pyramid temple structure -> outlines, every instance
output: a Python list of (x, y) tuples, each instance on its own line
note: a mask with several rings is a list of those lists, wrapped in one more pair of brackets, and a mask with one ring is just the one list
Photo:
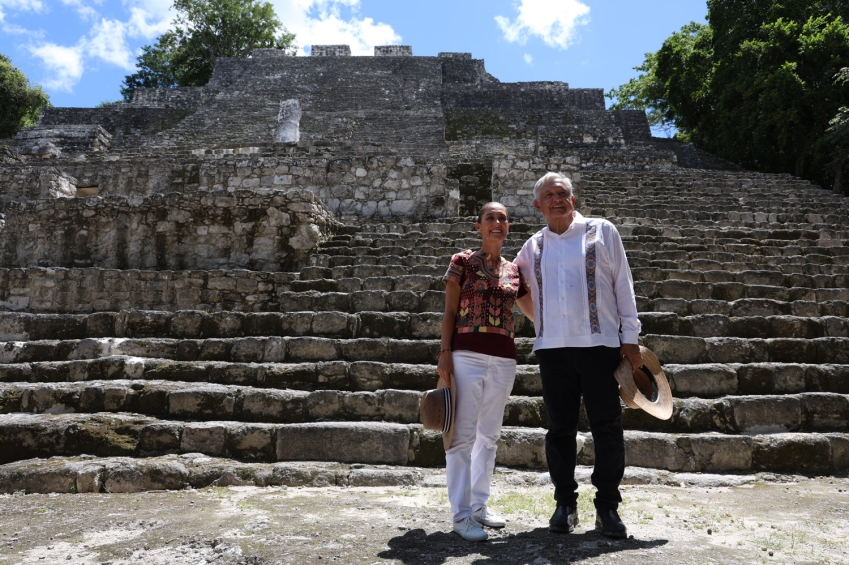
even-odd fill
[[(442, 276), (453, 253), (479, 245), (472, 218), (481, 204), (494, 199), (508, 206), (514, 223), (503, 253), (509, 260), (544, 221), (533, 209), (533, 184), (549, 170), (572, 178), (583, 215), (605, 217), (619, 227), (633, 272), (644, 343), (658, 355), (671, 384), (676, 406), (665, 422), (626, 407), (626, 464), (673, 473), (838, 475), (849, 471), (849, 200), (793, 176), (753, 173), (679, 141), (653, 138), (644, 112), (606, 110), (602, 89), (573, 89), (561, 82), (502, 83), (468, 52), (414, 57), (409, 46), (376, 46), (374, 56), (351, 56), (347, 45), (326, 45), (301, 58), (259, 48), (248, 58), (221, 58), (205, 87), (136, 91), (133, 102), (96, 108), (48, 108), (38, 123), (0, 146), (0, 492), (121, 492), (231, 484), (344, 485), (413, 484), (422, 479), (416, 468), (444, 465), (441, 437), (418, 424), (420, 392), (434, 386), (443, 300)], [(534, 326), (518, 314), (519, 373), (505, 412), (497, 464), (515, 468), (544, 469), (545, 411), (532, 347)], [(578, 463), (593, 463), (593, 441), (582, 416)]]

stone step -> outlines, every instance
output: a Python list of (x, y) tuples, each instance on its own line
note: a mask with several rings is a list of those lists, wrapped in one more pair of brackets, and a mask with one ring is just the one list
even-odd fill
[[(436, 365), (361, 361), (338, 361), (286, 363), (271, 363), (208, 361), (180, 361), (122, 356), (108, 356), (86, 360), (0, 364), (0, 383), (58, 383), (113, 380), (155, 380), (247, 386), (261, 388), (302, 390), (375, 391), (383, 389), (423, 391), (435, 387)], [(664, 369), (675, 397), (699, 397), (710, 398), (724, 396), (793, 394), (807, 392), (829, 392), (849, 394), (849, 364), (749, 363), (664, 364)], [(518, 364), (513, 394), (538, 397), (542, 390), (537, 364)]]
[[(849, 275), (817, 275), (787, 274), (777, 270), (730, 271), (718, 269), (710, 270), (694, 270), (653, 268), (641, 266), (641, 260), (647, 258), (640, 254), (631, 256), (631, 261), (636, 263), (630, 267), (635, 281), (649, 281), (682, 280), (694, 282), (724, 283), (733, 282), (748, 284), (787, 287), (822, 288), (840, 288), (842, 283), (846, 283), (842, 288), (849, 288)], [(447, 264), (409, 265), (400, 264), (392, 265), (358, 264), (333, 267), (308, 266), (301, 269), (298, 281), (305, 281), (327, 279), (338, 280), (351, 278), (364, 280), (376, 277), (389, 277), (393, 278), (414, 275), (435, 277), (441, 280), (447, 269)], [(716, 261), (717, 266), (722, 265)]]
[[(136, 493), (150, 491), (197, 489), (232, 486), (285, 487), (401, 487), (445, 485), (445, 474), (443, 469), (422, 467), (311, 462), (258, 463), (206, 456), (198, 453), (152, 457), (53, 457), (48, 460), (32, 459), (0, 465), (0, 494), (97, 493)], [(631, 466), (626, 468), (622, 485), (657, 485), (701, 487), (738, 486), (774, 480), (776, 475), (765, 473), (741, 475), (675, 472)], [(511, 484), (546, 485), (549, 481), (548, 472), (541, 470), (509, 470)], [(576, 479), (579, 484), (590, 485), (593, 468), (582, 464), (576, 468)]]
[[(256, 313), (181, 311), (176, 312), (148, 311), (123, 311), (83, 315), (0, 313), (0, 340), (16, 342), (98, 338), (174, 338), (191, 339), (261, 337), (330, 337), (346, 339), (390, 337), (400, 339), (438, 339), (441, 334), (442, 312), (409, 313), (369, 311), (351, 314), (337, 311), (325, 312), (304, 311), (281, 313)], [(794, 337), (798, 338), (849, 337), (849, 320), (846, 316), (847, 301), (820, 303), (804, 300), (783, 302), (761, 299), (743, 299), (735, 301), (695, 300), (657, 299), (650, 302), (641, 297), (638, 302), (643, 333), (704, 337)], [(520, 312), (516, 312), (514, 320), (516, 335), (520, 337), (535, 337), (533, 325)], [(677, 313), (690, 307), (700, 312), (693, 315)], [(819, 310), (833, 311), (839, 315), (819, 316)]]
[(682, 317), (675, 313), (657, 312), (645, 312), (640, 314), (643, 334), (657, 334), (679, 336), (689, 336), (709, 338), (720, 337), (755, 338), (797, 338), (808, 339), (826, 337), (849, 337), (849, 318), (832, 316), (822, 318), (789, 316), (757, 316), (733, 317), (717, 314), (710, 314)]
[[(320, 337), (241, 337), (235, 338), (184, 339), (164, 338), (88, 338), (81, 340), (42, 340), (5, 342), (0, 352), (0, 365), (44, 361), (70, 361), (122, 355), (133, 357), (181, 361), (289, 362), (347, 361), (372, 361), (390, 363), (430, 364), (436, 359), (439, 343), (437, 339), (410, 340), (387, 338), (340, 339)], [(793, 338), (689, 337), (682, 336), (647, 334), (640, 338), (641, 343), (652, 349), (663, 363), (750, 363), (765, 362), (812, 363), (849, 363), (849, 337)], [(535, 363), (535, 357), (531, 352), (534, 338), (515, 338), (519, 363)]]
[(678, 364), (709, 363), (763, 363), (768, 362), (822, 364), (842, 364), (849, 363), (849, 338), (839, 338), (833, 337), (809, 339), (785, 338), (752, 339), (732, 337), (700, 338), (649, 334), (640, 338), (640, 342), (651, 349), (663, 363)]
[[(38, 457), (93, 455), (100, 457), (121, 456), (151, 456), (192, 453), (250, 461), (326, 461), (349, 463), (432, 466), (445, 464), (440, 435), (424, 431), (420, 425), (370, 422), (325, 422), (294, 424), (243, 423), (222, 421), (188, 422), (163, 420), (126, 413), (102, 414), (0, 414), (0, 462), (7, 463)], [(736, 472), (769, 471), (817, 475), (842, 473), (849, 469), (849, 435), (841, 433), (780, 433), (764, 435), (694, 434), (672, 434), (629, 431), (625, 432), (626, 464), (672, 471), (709, 472)], [(504, 427), (498, 445), (496, 463), (510, 467), (545, 468), (544, 429)], [(580, 434), (578, 464), (591, 465), (594, 460), (592, 437), (587, 434)]]
[[(724, 270), (732, 272), (755, 270), (762, 270), (767, 267), (786, 274), (795, 274), (837, 276), (843, 277), (849, 274), (849, 265), (843, 265), (843, 258), (828, 258), (816, 263), (808, 263), (804, 256), (781, 257), (779, 262), (775, 257), (725, 253), (693, 252), (689, 259), (674, 259), (654, 260), (652, 252), (639, 251), (629, 254), (629, 262), (634, 266), (679, 270)], [(358, 265), (438, 265), (447, 268), (453, 253), (438, 256), (430, 255), (390, 255), (386, 256), (370, 255), (355, 256), (351, 255), (339, 255), (333, 256), (321, 253), (310, 256), (311, 266), (331, 268)], [(519, 250), (504, 249), (503, 256), (512, 261)]]
[[(767, 231), (766, 236), (788, 235), (792, 234), (798, 236), (791, 238), (754, 237), (740, 230), (728, 230), (733, 233), (707, 236), (702, 233), (681, 233), (689, 230), (647, 228), (640, 226), (620, 226), (618, 230), (623, 240), (626, 251), (649, 249), (728, 251), (766, 255), (778, 255), (818, 253), (835, 256), (849, 254), (848, 238), (834, 238), (835, 232), (828, 233), (831, 237), (822, 240), (820, 231), (803, 232), (786, 230), (786, 235)], [(428, 234), (423, 243), (424, 234), (413, 233), (393, 238), (383, 237), (370, 238), (356, 237), (346, 240), (334, 239), (323, 244), (320, 249), (329, 254), (368, 254), (370, 249), (393, 255), (395, 249), (417, 250), (422, 249), (475, 249), (480, 247), (480, 237), (472, 234)], [(520, 247), (536, 230), (527, 233), (517, 233), (513, 229), (504, 242), (504, 248)], [(638, 233), (634, 232), (661, 232), (657, 233)]]
[[(346, 339), (392, 337), (404, 339), (439, 338), (442, 314), (435, 312), (416, 313), (400, 312), (363, 312), (352, 314), (337, 311), (323, 312), (307, 311), (280, 313), (260, 313), (181, 311), (175, 312), (134, 310), (130, 311), (75, 315), (0, 312), (0, 340), (23, 342), (56, 339), (116, 338), (187, 338), (191, 339), (249, 337), (334, 337)], [(534, 337), (533, 325), (519, 313), (517, 317), (517, 329), (526, 337)]]
[[(423, 474), (420, 468), (398, 466), (304, 462), (256, 463), (207, 456), (199, 453), (153, 457), (94, 457), (90, 456), (68, 457), (53, 456), (46, 462), (40, 459), (31, 459), (0, 465), (0, 494), (27, 493), (133, 493), (150, 491), (196, 489), (211, 487), (244, 486), (325, 487), (386, 487), (415, 486), (423, 483)], [(666, 480), (678, 486), (685, 477), (672, 474)], [(630, 470), (633, 475), (642, 475), (648, 471), (637, 472)]]
[[(770, 295), (757, 288), (744, 286), (738, 289), (720, 289), (709, 294), (709, 298), (687, 298), (678, 293), (669, 298), (658, 292), (651, 298), (641, 295), (638, 289), (637, 304), (639, 311), (677, 312), (681, 315), (710, 314), (738, 315), (781, 315), (790, 314), (800, 316), (845, 316), (847, 302), (838, 300), (777, 300), (760, 297)], [(300, 293), (281, 293), (279, 298), (281, 309), (296, 312), (306, 311), (377, 312), (428, 312), (441, 313), (444, 309), (444, 292), (440, 291), (362, 291), (351, 293), (339, 293), (311, 291)], [(514, 313), (516, 324), (520, 327), (522, 318), (519, 313)], [(740, 293), (742, 299), (727, 295), (729, 290)], [(783, 287), (773, 287), (783, 295), (788, 294)], [(655, 291), (654, 286), (643, 290)]]
[[(653, 260), (681, 260), (706, 259), (738, 261), (750, 261), (765, 258), (785, 257), (796, 263), (830, 264), (841, 265), (849, 264), (849, 247), (821, 247), (817, 246), (803, 247), (797, 245), (777, 246), (750, 244), (723, 244), (719, 243), (691, 244), (680, 244), (666, 240), (655, 242), (624, 241), (624, 247), (630, 258), (635, 252), (650, 252)], [(316, 254), (334, 257), (406, 257), (410, 255), (449, 259), (455, 253), (468, 249), (477, 249), (480, 245), (480, 240), (474, 240), (467, 243), (447, 243), (441, 247), (437, 241), (426, 245), (416, 244), (374, 247), (368, 246), (321, 246)], [(508, 242), (502, 249), (502, 256), (507, 257), (515, 257), (521, 249), (524, 241)]]
[[(126, 412), (161, 418), (195, 421), (223, 420), (240, 422), (295, 423), (330, 421), (380, 421), (406, 424), (419, 422), (420, 392), (388, 389), (358, 392), (332, 390), (316, 391), (257, 389), (252, 387), (163, 381), (114, 380), (89, 382), (0, 384), (0, 414), (24, 413), (51, 414)], [(725, 397), (717, 399), (676, 399), (672, 417), (668, 420), (657, 420), (641, 410), (624, 407), (623, 424), (626, 429), (672, 433), (717, 433), (849, 432), (849, 395), (822, 393), (803, 393), (792, 395), (768, 395)], [(510, 396), (504, 411), (504, 426), (547, 427), (546, 410), (541, 397)], [(582, 412), (578, 427), (582, 432), (590, 431), (586, 415)]]

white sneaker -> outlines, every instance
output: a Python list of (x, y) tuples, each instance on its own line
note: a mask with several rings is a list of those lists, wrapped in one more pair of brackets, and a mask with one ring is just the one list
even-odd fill
[(458, 522), (454, 522), (453, 527), (454, 532), (458, 533), (462, 538), (468, 541), (483, 541), (488, 538), (488, 534), (483, 529), (480, 524), (470, 517), (468, 517)]
[(501, 528), (505, 526), (506, 522), (504, 518), (485, 506), (480, 509), (472, 513), (472, 519), (482, 525), (495, 528)]

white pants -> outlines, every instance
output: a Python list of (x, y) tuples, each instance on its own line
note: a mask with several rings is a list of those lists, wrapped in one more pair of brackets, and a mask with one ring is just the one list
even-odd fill
[(446, 453), (446, 468), (448, 496), (454, 521), (459, 521), (471, 516), (472, 512), (485, 506), (490, 494), (490, 485), (495, 461), (497, 442), (500, 436), (505, 406), (513, 386), (516, 370), (516, 360), (466, 351), (454, 351), (452, 355), (457, 391), (455, 420), (451, 447)]

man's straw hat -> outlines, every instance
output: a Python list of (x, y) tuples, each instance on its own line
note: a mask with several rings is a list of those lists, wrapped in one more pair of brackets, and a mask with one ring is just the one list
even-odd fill
[(444, 449), (447, 451), (450, 447), (454, 429), (454, 420), (456, 404), (456, 388), (453, 377), (449, 386), (441, 377), (437, 384), (437, 389), (428, 391), (423, 394), (420, 405), (420, 417), (425, 429), (442, 431)]
[(673, 412), (673, 404), (671, 390), (669, 384), (659, 361), (652, 351), (645, 347), (640, 346), (644, 366), (634, 372), (627, 358), (622, 359), (614, 374), (615, 378), (619, 385), (619, 393), (626, 405), (632, 408), (639, 408), (660, 419), (669, 419)]

